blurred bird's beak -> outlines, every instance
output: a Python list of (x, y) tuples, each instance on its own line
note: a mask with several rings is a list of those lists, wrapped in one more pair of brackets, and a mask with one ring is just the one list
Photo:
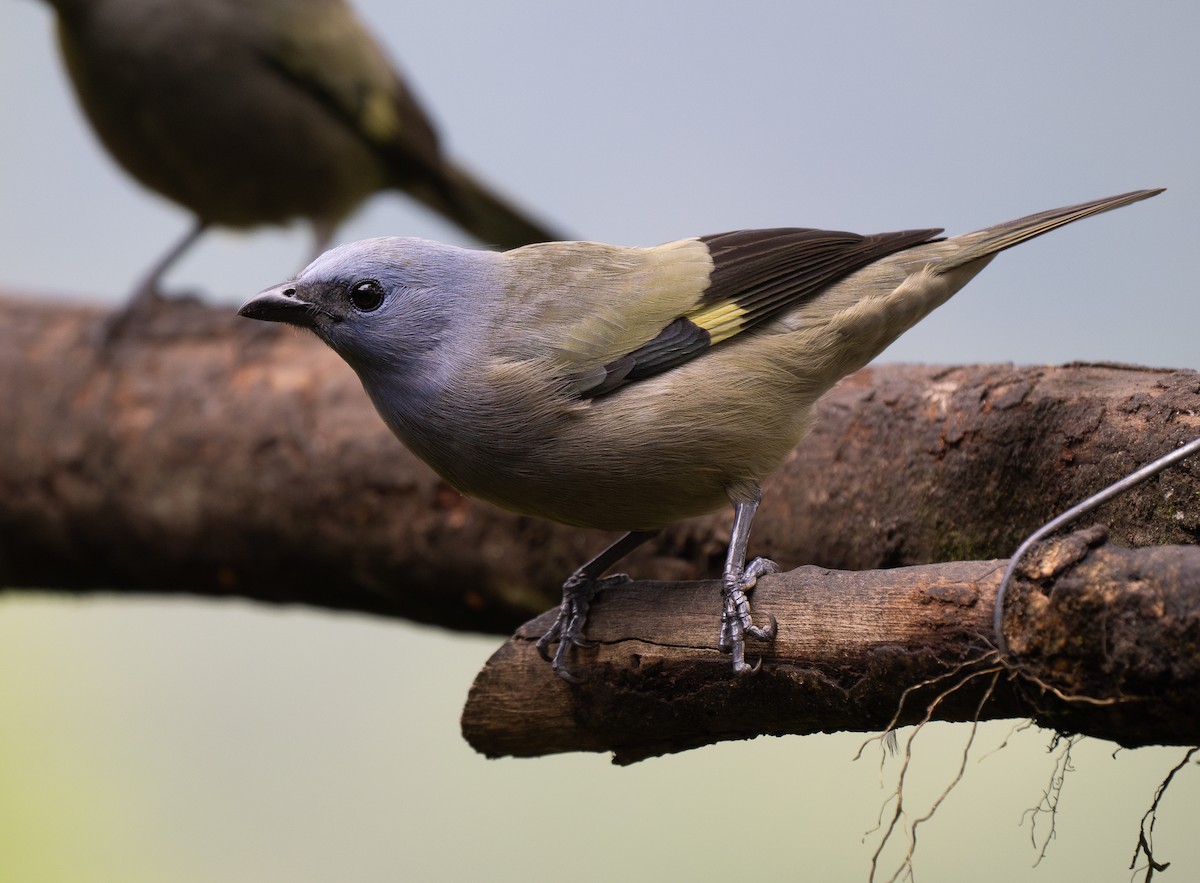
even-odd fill
[(247, 301), (238, 311), (240, 316), (267, 321), (282, 322), (305, 327), (311, 327), (317, 311), (298, 295), (296, 283), (289, 282), (264, 290)]

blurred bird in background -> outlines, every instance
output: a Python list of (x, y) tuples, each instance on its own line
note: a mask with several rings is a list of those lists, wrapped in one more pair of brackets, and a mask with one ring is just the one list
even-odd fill
[(487, 245), (505, 248), (565, 238), (524, 213), (443, 155), (435, 128), (378, 43), (344, 0), (47, 0), (57, 13), (57, 32), (67, 71), (85, 113), (106, 149), (137, 181), (195, 213), (195, 225), (149, 271), (135, 290), (129, 307), (155, 299), (163, 275), (210, 225), (244, 228), (306, 218), (314, 230), (314, 256), (325, 250), (337, 226), (369, 196), (382, 189), (399, 188)]

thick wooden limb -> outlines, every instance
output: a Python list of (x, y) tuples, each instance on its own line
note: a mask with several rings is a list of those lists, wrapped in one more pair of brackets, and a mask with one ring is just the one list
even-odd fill
[[(168, 302), (105, 353), (96, 348), (108, 313), (90, 308), (0, 297), (0, 586), (79, 591), (177, 591), (349, 609), (506, 634), (530, 616), (556, 604), (561, 580), (612, 538), (521, 518), (458, 496), (405, 450), (378, 420), (349, 367), (310, 335), (237, 318), (232, 309)], [(820, 403), (813, 433), (766, 487), (749, 552), (792, 566), (805, 562), (844, 569), (868, 569), (943, 560), (1003, 557), (1033, 527), (1102, 486), (1200, 431), (1200, 374), (1114, 366), (1079, 365), (1056, 368), (887, 366), (858, 373)], [(1130, 545), (1195, 542), (1200, 535), (1200, 463), (1190, 461), (1101, 511), (1117, 541)], [(668, 580), (705, 578), (721, 572), (729, 515), (722, 513), (672, 528), (622, 565), (637, 577)]]
[(972, 719), (995, 670), (1005, 675), (982, 709), (983, 719), (1031, 717), (1060, 731), (1092, 734), (1124, 744), (1200, 744), (1200, 547), (1133, 549), (1104, 545), (1104, 530), (1091, 529), (1052, 543), (1029, 559), (1011, 596), (1006, 633), (1013, 656), (1001, 663), (990, 642), (993, 600), (1006, 561), (961, 562), (881, 571), (839, 572), (807, 567), (761, 579), (752, 599), (759, 618), (774, 613), (780, 624), (775, 642), (761, 648), (764, 668), (754, 677), (733, 677), (728, 657), (714, 650), (719, 612), (719, 583), (639, 584), (612, 590), (595, 601), (586, 635), (600, 644), (594, 649), (573, 648), (579, 686), (555, 677), (532, 644), (551, 622), (547, 615), (523, 625), (478, 674), (463, 713), (463, 735), (482, 754), (528, 756), (567, 751), (611, 751), (620, 764), (714, 742), (760, 735), (848, 730), (874, 732), (920, 720), (935, 697), (942, 696), (932, 718), (953, 721)]

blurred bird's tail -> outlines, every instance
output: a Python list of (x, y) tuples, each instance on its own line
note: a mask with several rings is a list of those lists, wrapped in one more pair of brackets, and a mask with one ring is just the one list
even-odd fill
[(1076, 205), (1044, 211), (953, 238), (961, 248), (937, 264), (937, 272), (943, 273), (989, 256), (1043, 234), (1086, 217), (1104, 212), (1163, 193), (1164, 188), (1135, 191)]
[(441, 176), (437, 190), (413, 190), (413, 194), (431, 208), (463, 227), (484, 245), (508, 249), (539, 242), (560, 241), (573, 238), (533, 220), (527, 213), (493, 191), (464, 169), (447, 163), (441, 170)]

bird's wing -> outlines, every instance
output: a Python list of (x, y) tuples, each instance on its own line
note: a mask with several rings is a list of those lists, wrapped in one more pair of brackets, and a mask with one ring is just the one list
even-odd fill
[[(541, 284), (556, 295), (540, 299), (559, 315), (537, 317), (563, 334), (554, 346), (573, 369), (568, 372), (573, 394), (590, 399), (670, 369), (760, 326), (845, 276), (885, 256), (936, 238), (940, 228), (862, 236), (851, 233), (800, 228), (737, 231), (673, 243), (653, 249), (616, 249), (591, 245), (603, 253), (568, 255), (562, 280), (544, 279)], [(556, 244), (581, 248), (588, 244)]]
[(448, 160), (442, 152), (434, 126), (381, 47), (344, 3), (313, 4), (312, 15), (320, 17), (302, 31), (281, 33), (267, 51), (265, 61), (325, 108), (332, 124), (343, 124), (378, 156), (390, 173), (392, 183), (477, 237), (484, 244), (510, 248), (565, 238), (562, 234), (540, 222), (466, 170)]
[(305, 27), (275, 31), (274, 38), (264, 49), (264, 61), (325, 107), (332, 119), (345, 125), (396, 168), (410, 168), (414, 179), (429, 177), (435, 181), (442, 162), (436, 131), (417, 100), (400, 77), (384, 50), (345, 3), (312, 4)]

